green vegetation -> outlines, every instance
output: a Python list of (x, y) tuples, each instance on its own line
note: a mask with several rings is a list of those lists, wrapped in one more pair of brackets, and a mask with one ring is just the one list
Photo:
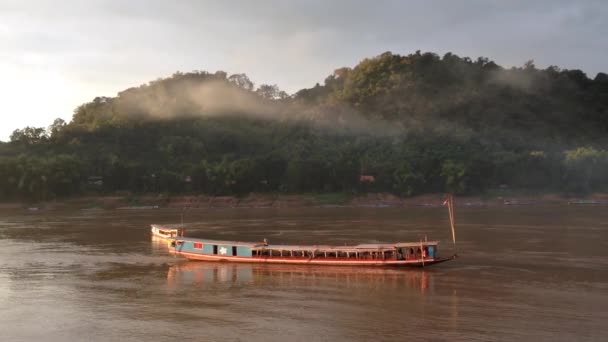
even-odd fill
[[(365, 60), (353, 68), (341, 68), (325, 79), (324, 84), (301, 90), (290, 96), (273, 85), (255, 86), (244, 74), (232, 75), (202, 72), (181, 73), (124, 91), (112, 98), (97, 98), (78, 107), (69, 123), (57, 118), (48, 129), (28, 127), (14, 131), (9, 142), (0, 144), (0, 200), (43, 200), (85, 193), (112, 194), (122, 190), (132, 194), (151, 193), (202, 193), (214, 195), (240, 195), (252, 192), (315, 193), (315, 201), (322, 203), (340, 203), (356, 192), (390, 192), (405, 196), (429, 192), (487, 193), (499, 188), (580, 193), (608, 190), (608, 75), (601, 73), (591, 80), (581, 70), (537, 69), (531, 61), (519, 68), (504, 69), (486, 58), (473, 60), (448, 53), (442, 57), (427, 52), (403, 56), (387, 53)], [(323, 193), (341, 193), (343, 198), (326, 197)], [(361, 181), (361, 175), (373, 176), (373, 181)]]
[(316, 205), (344, 205), (349, 203), (353, 198), (352, 194), (341, 192), (343, 193), (319, 193), (310, 195), (310, 202)]

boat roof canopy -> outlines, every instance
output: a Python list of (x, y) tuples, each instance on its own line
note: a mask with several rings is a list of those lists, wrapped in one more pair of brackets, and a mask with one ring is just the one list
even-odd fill
[(307, 250), (330, 251), (367, 251), (390, 250), (403, 247), (416, 247), (434, 245), (438, 245), (439, 241), (427, 241), (423, 242), (414, 242), (408, 243), (404, 242), (391, 244), (370, 244), (348, 245), (341, 246), (337, 245), (275, 245), (261, 246), (267, 249), (290, 250)]
[(439, 241), (407, 242), (401, 242), (390, 244), (365, 244), (340, 246), (336, 245), (276, 245), (270, 244), (266, 245), (262, 242), (257, 243), (251, 242), (230, 241), (214, 240), (202, 239), (187, 237), (181, 237), (176, 239), (182, 241), (198, 242), (206, 244), (222, 245), (241, 246), (260, 249), (289, 250), (295, 250), (312, 251), (316, 250), (321, 251), (368, 251), (391, 250), (396, 248), (428, 246), (438, 245)]
[(165, 225), (152, 224), (151, 227), (155, 229), (164, 230), (173, 230), (177, 231), (177, 230), (182, 227), (165, 226)]
[(198, 242), (206, 244), (223, 245), (242, 246), (254, 248), (257, 247), (265, 245), (261, 242), (259, 243), (251, 242), (229, 241), (219, 240), (215, 240), (203, 239), (188, 237), (180, 237), (176, 240), (183, 241)]

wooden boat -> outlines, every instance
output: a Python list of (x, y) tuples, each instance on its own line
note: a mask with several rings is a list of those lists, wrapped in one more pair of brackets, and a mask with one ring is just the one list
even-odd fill
[(583, 205), (593, 205), (608, 204), (608, 201), (604, 201), (587, 199), (581, 199), (577, 200), (574, 200), (568, 201), (568, 204)]
[(177, 228), (168, 227), (160, 225), (152, 224), (151, 227), (151, 232), (152, 236), (163, 239), (172, 239), (178, 236), (180, 232), (181, 231)]
[[(280, 245), (268, 244), (266, 240), (259, 242), (221, 241), (178, 236), (170, 240), (168, 245), (170, 253), (182, 256), (190, 260), (277, 264), (295, 264), (318, 265), (349, 266), (426, 266), (454, 259), (457, 256), (441, 257), (438, 252), (439, 241), (399, 242), (395, 243), (373, 244), (362, 244), (347, 246), (317, 245)], [(452, 235), (455, 245), (455, 236), (453, 218), (453, 202), (451, 196), (443, 204), (448, 205), (452, 230)]]
[(438, 254), (438, 241), (403, 242), (390, 244), (363, 244), (348, 246), (314, 245), (275, 245), (264, 243), (210, 240), (185, 237), (177, 237), (169, 242), (169, 251), (174, 254), (179, 255), (191, 260), (281, 264), (298, 264), (344, 266), (425, 266), (442, 262), (453, 259), (453, 257), (442, 258)]

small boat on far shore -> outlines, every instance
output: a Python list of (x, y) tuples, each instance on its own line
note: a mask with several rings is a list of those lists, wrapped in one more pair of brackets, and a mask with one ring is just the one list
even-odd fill
[(589, 199), (579, 199), (575, 200), (572, 200), (568, 201), (568, 204), (571, 205), (601, 205), (608, 204), (608, 201), (597, 200)]
[(159, 238), (168, 240), (176, 238), (180, 233), (180, 229), (171, 227), (164, 226), (160, 225), (152, 224), (151, 227), (151, 234), (154, 236)]

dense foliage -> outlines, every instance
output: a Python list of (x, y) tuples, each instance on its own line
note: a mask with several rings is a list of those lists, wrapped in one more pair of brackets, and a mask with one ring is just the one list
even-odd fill
[[(324, 84), (289, 95), (272, 85), (255, 86), (244, 74), (232, 75), (202, 72), (181, 73), (124, 91), (112, 98), (97, 98), (76, 108), (70, 124), (58, 118), (48, 129), (28, 127), (14, 131), (9, 143), (0, 143), (0, 198), (39, 200), (82, 193), (147, 192), (226, 194), (244, 194), (250, 192), (351, 192), (386, 191), (407, 195), (429, 192), (480, 193), (497, 188), (526, 189), (538, 191), (586, 192), (608, 190), (608, 164), (608, 75), (601, 73), (591, 80), (581, 70), (561, 70), (554, 66), (539, 71), (530, 60), (521, 68), (504, 69), (484, 57), (473, 60), (448, 53), (442, 57), (429, 53), (417, 53), (405, 56), (388, 53), (363, 61), (354, 68), (341, 68), (325, 79)], [(361, 182), (361, 175), (373, 176), (373, 181)]]

